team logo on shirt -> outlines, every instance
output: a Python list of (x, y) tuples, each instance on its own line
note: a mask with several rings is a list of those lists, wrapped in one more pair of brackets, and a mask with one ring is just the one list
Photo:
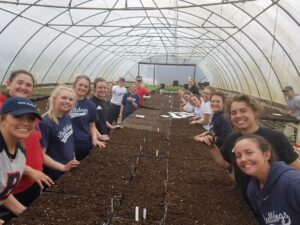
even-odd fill
[(6, 184), (3, 190), (0, 194), (0, 200), (4, 200), (5, 199), (11, 194), (12, 190), (16, 187), (19, 182), (20, 178), (20, 173), (18, 170), (17, 172), (7, 173), (7, 177)]
[(96, 109), (98, 110), (102, 110), (102, 108), (99, 104), (99, 107), (98, 105)]
[(66, 125), (61, 132), (58, 133), (58, 137), (62, 143), (63, 142), (66, 143), (68, 139), (72, 134), (73, 132), (72, 125)]
[(70, 117), (73, 118), (84, 116), (88, 114), (88, 109), (83, 109), (79, 107), (80, 108), (74, 108), (70, 113)]
[(273, 225), (290, 225), (292, 224), (289, 215), (286, 214), (286, 212), (281, 213), (277, 214), (276, 215), (274, 211), (272, 212), (268, 212), (266, 218), (264, 214), (263, 217), (263, 218), (266, 224)]

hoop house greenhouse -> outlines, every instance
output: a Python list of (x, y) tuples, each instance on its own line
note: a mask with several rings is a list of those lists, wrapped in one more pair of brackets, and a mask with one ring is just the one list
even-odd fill
[[(0, 170), (0, 225), (6, 221), (12, 224), (155, 224), (178, 225), (209, 224), (228, 225), (255, 224), (260, 215), (267, 221), (263, 212), (258, 212), (247, 194), (247, 186), (243, 196), (233, 187), (239, 181), (232, 167), (250, 176), (239, 164), (231, 147), (231, 161), (226, 156), (224, 150), (232, 131), (243, 134), (256, 133), (268, 140), (280, 160), (299, 170), (300, 133), (297, 128), (300, 117), (300, 54), (299, 36), (300, 32), (300, 0), (5, 0), (0, 0), (0, 107), (4, 107), (0, 114), (12, 114), (16, 120), (33, 111), (23, 109), (20, 114), (15, 105), (6, 112), (7, 101), (18, 97), (33, 102), (43, 119), (32, 129), (39, 134), (35, 139), (40, 157), (38, 169), (31, 166), (27, 154), (18, 178), (11, 188), (6, 187), (9, 174), (17, 171), (7, 171), (1, 160)], [(23, 128), (16, 127), (14, 133), (9, 129), (7, 116), (2, 116), (0, 123), (1, 141), (4, 156), (12, 161), (14, 155), (29, 151), (26, 140), (33, 134), (18, 134)], [(39, 192), (42, 185), (47, 186), (52, 178), (55, 184), (41, 193), (32, 204), (10, 205), (8, 197), (18, 193), (17, 183), (25, 177)], [(56, 149), (69, 149), (73, 158), (65, 161), (50, 152), (51, 138), (50, 133), (62, 139), (64, 146)], [(218, 147), (219, 135), (215, 128), (216, 124), (217, 106), (228, 123), (227, 132)], [(52, 130), (65, 115), (70, 124), (56, 134)], [(269, 138), (256, 132), (263, 127), (278, 134), (281, 138)], [(242, 108), (232, 109), (232, 102), (246, 103), (251, 115), (245, 115)], [(22, 142), (22, 151), (13, 150), (7, 157), (9, 139), (17, 146)], [(63, 176), (59, 179), (49, 176), (47, 168), (59, 171)], [(222, 105), (215, 106), (211, 97), (218, 95)], [(88, 101), (92, 108), (86, 109), (81, 104), (82, 99)], [(77, 150), (81, 145), (88, 149), (83, 156)], [(211, 135), (208, 139), (196, 138), (203, 132)], [(276, 146), (280, 146), (290, 153), (277, 152)], [(59, 103), (63, 97), (69, 98), (71, 103)], [(53, 125), (45, 128), (45, 123), (54, 119)], [(214, 158), (214, 149), (219, 155), (219, 161)], [(219, 168), (215, 162), (222, 164), (226, 170)], [(61, 89), (66, 94), (60, 98)], [(227, 125), (221, 124), (222, 132)], [(273, 209), (274, 216), (280, 213)], [(88, 119), (80, 118), (89, 115)]]

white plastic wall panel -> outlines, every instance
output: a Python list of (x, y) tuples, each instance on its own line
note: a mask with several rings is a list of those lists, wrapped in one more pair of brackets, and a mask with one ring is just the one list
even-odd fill
[(4, 76), (6, 72), (7, 68), (15, 57), (19, 50), (26, 42), (32, 35), (34, 33), (41, 27), (37, 24), (33, 24), (29, 21), (25, 19), (21, 18), (16, 18), (18, 19), (14, 20), (13, 25), (9, 26), (1, 33), (0, 38), (0, 47), (1, 51), (0, 58), (0, 74), (3, 75), (2, 80), (1, 78), (2, 83), (6, 81), (6, 77), (4, 77)]
[[(247, 66), (246, 62), (242, 60), (244, 59), (239, 55), (240, 51), (236, 51), (233, 47), (227, 44), (228, 43), (222, 43), (218, 49), (226, 58), (229, 64), (230, 68), (234, 69), (234, 73), (231, 73), (230, 80), (231, 86), (231, 90), (236, 90), (245, 93), (250, 94), (255, 93), (257, 96), (257, 89), (252, 76), (251, 72)], [(252, 86), (248, 83), (254, 84), (253, 88), (250, 87)], [(240, 50), (241, 48), (237, 49)]]
[[(88, 10), (74, 9), (70, 9), (69, 12), (72, 17), (72, 20), (74, 24), (83, 25), (88, 25), (90, 21), (94, 25), (96, 21), (97, 23), (97, 19), (100, 19), (99, 23), (103, 21), (103, 17), (107, 15), (108, 13), (107, 11), (101, 10)], [(99, 24), (98, 22), (97, 24)]]
[(90, 45), (85, 44), (81, 49), (78, 49), (78, 52), (77, 52), (70, 58), (65, 62), (65, 66), (59, 74), (58, 77), (63, 77), (60, 79), (61, 83), (63, 78), (68, 78), (64, 81), (67, 81), (74, 76), (74, 72), (79, 65), (83, 58), (85, 58), (90, 52), (94, 50), (94, 47)]
[(39, 78), (39, 82), (51, 83), (55, 82), (57, 77), (57, 73), (48, 73), (46, 77), (45, 76), (45, 75), (53, 62), (54, 62), (56, 58), (67, 45), (74, 40), (74, 38), (69, 36), (70, 35), (61, 34), (46, 48), (41, 53), (41, 55), (39, 55), (32, 68), (31, 71), (34, 74), (38, 74)]
[[(4, 28), (10, 24), (8, 23), (11, 23), (16, 16), (8, 12), (4, 11), (0, 9), (0, 32), (4, 29), (6, 29)], [(0, 6), (1, 8), (1, 3)]]
[[(22, 16), (27, 17), (33, 19), (33, 20), (44, 24), (53, 19), (58, 15), (62, 13), (64, 11), (62, 10), (58, 10), (54, 8), (37, 7), (29, 7), (26, 11), (22, 13)], [(59, 22), (63, 22), (66, 23), (70, 21), (70, 19), (63, 14), (63, 15), (60, 16), (63, 17)]]
[(102, 54), (110, 54), (101, 49), (95, 47), (90, 49), (92, 50), (90, 51), (85, 53), (78, 64), (77, 65), (74, 69), (71, 75), (73, 77), (75, 77), (80, 74), (85, 74), (90, 75), (90, 73), (87, 73), (86, 70), (90, 67), (92, 68), (94, 64), (97, 64), (99, 59)]
[[(7, 65), (6, 71), (8, 73), (13, 70), (21, 68), (25, 69), (30, 70), (35, 62), (39, 55), (56, 36), (60, 34), (60, 33), (51, 29), (47, 27), (39, 27), (42, 29), (38, 29), (36, 33), (34, 33), (31, 37), (27, 39), (26, 43), (20, 48), (17, 50), (19, 50), (17, 54), (15, 55), (15, 59), (11, 61), (11, 65)], [(32, 74), (35, 76), (38, 83), (41, 82), (41, 78), (40, 74)]]
[(74, 40), (71, 44), (61, 51), (61, 52), (56, 58), (53, 62), (51, 66), (45, 75), (46, 78), (48, 75), (49, 74), (57, 74), (57, 79), (53, 82), (62, 82), (67, 79), (70, 75), (65, 74), (65, 76), (60, 76), (59, 73), (60, 75), (62, 70), (63, 71), (67, 65), (69, 61), (69, 59), (73, 58), (73, 57), (87, 44), (79, 40)]
[(228, 52), (223, 52), (221, 48), (220, 47), (213, 51), (212, 52), (211, 56), (212, 54), (214, 57), (215, 61), (219, 63), (218, 66), (222, 66), (223, 69), (225, 73), (222, 74), (222, 76), (226, 82), (226, 89), (237, 90), (239, 89), (239, 85), (236, 84), (239, 83), (240, 83), (240, 74), (237, 68), (235, 68), (235, 63), (233, 63), (230, 57), (227, 53)]

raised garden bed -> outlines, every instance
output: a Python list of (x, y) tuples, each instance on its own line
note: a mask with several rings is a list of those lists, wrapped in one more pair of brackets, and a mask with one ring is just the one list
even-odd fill
[[(190, 138), (202, 130), (199, 126), (189, 125), (187, 120), (181, 120), (162, 118), (158, 115), (170, 112), (170, 105), (178, 110), (179, 102), (176, 95), (158, 95), (147, 101), (147, 105), (154, 107), (160, 106), (160, 110), (142, 109), (137, 114), (145, 114), (145, 121), (149, 122), (150, 131), (146, 129), (140, 129), (143, 119), (132, 116), (124, 123), (125, 129), (113, 131), (112, 136), (107, 148), (103, 150), (96, 149), (81, 163), (80, 167), (65, 175), (51, 188), (29, 207), (22, 216), (12, 221), (11, 224), (17, 225), (37, 225), (68, 224), (73, 225), (82, 224), (101, 225), (105, 224), (126, 225), (138, 224), (153, 225), (161, 224), (172, 225), (192, 225), (196, 224), (215, 225), (251, 225), (256, 223), (251, 213), (239, 194), (234, 188), (233, 182), (226, 171), (219, 169), (212, 159), (206, 146), (195, 142)], [(135, 222), (135, 206), (139, 207), (139, 222)], [(144, 207), (148, 212), (145, 220), (141, 217)], [(134, 128), (128, 128), (127, 124)]]

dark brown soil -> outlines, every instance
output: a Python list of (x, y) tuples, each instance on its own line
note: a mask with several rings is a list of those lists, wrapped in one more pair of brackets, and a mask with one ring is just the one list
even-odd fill
[[(22, 216), (15, 220), (10, 224), (35, 225), (69, 224), (74, 225), (81, 224), (88, 225), (102, 224), (128, 225), (137, 224), (156, 225), (160, 224), (173, 225), (192, 225), (196, 224), (209, 225), (251, 225), (256, 223), (251, 213), (238, 192), (234, 188), (234, 183), (227, 172), (218, 168), (212, 159), (206, 146), (194, 141), (190, 138), (201, 131), (201, 127), (193, 125), (189, 125), (187, 120), (164, 119), (158, 115), (170, 111), (170, 104), (176, 109), (178, 101), (176, 96), (156, 95), (147, 102), (147, 106), (160, 109), (141, 109), (136, 113), (145, 115), (145, 119), (136, 118), (135, 114), (124, 123), (125, 129), (113, 131), (111, 140), (105, 150), (94, 149), (90, 155), (81, 163), (80, 167), (68, 173), (59, 180), (54, 187), (45, 192), (34, 204), (30, 206)], [(136, 205), (140, 208), (140, 222), (134, 222), (134, 214)], [(144, 221), (141, 215), (143, 208), (147, 208), (147, 217)]]

